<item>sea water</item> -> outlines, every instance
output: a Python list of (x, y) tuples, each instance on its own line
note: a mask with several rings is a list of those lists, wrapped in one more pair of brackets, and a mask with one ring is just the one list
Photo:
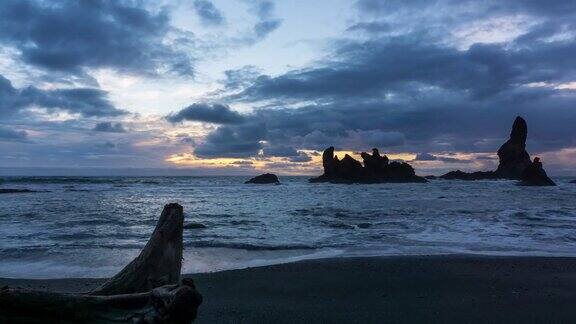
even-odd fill
[(30, 193), (0, 194), (0, 277), (37, 278), (103, 277), (112, 275), (137, 255), (148, 240), (165, 203), (177, 202), (184, 206), (186, 224), (203, 224), (206, 228), (191, 228), (184, 231), (184, 273), (215, 271), (279, 263), (311, 258), (386, 255), (439, 254), (540, 255), (576, 256), (576, 184), (570, 184), (568, 179), (556, 179), (558, 187), (522, 187), (511, 181), (456, 181), (434, 180), (424, 184), (378, 184), (368, 185), (310, 184), (305, 177), (281, 177), (282, 185), (244, 185), (245, 177), (2, 177), (0, 181), (0, 188), (27, 189), (35, 191)]

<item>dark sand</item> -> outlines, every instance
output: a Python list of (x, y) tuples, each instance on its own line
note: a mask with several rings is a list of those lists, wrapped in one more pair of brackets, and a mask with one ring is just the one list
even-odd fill
[[(449, 256), (430, 256), (426, 257), (398, 257), (331, 259), (307, 261), (266, 267), (193, 275), (199, 290), (204, 296), (204, 303), (200, 308), (197, 323), (447, 323), (576, 323), (576, 258)], [(0, 286), (8, 285), (70, 292), (88, 290), (97, 285), (101, 280), (20, 280), (0, 279)]]

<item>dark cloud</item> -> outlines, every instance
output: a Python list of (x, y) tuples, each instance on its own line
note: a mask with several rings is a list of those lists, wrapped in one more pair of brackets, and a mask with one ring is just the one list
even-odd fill
[(418, 154), (417, 154), (414, 160), (415, 161), (436, 161), (437, 159), (437, 157), (431, 154), (427, 153), (420, 153)]
[(193, 4), (196, 13), (200, 18), (203, 24), (208, 25), (222, 25), (224, 22), (224, 18), (222, 14), (215, 6), (211, 1), (207, 0), (195, 0)]
[(280, 20), (267, 20), (259, 22), (254, 26), (254, 28), (255, 34), (258, 39), (260, 39), (264, 38), (269, 34), (275, 30), (280, 26), (281, 22)]
[[(542, 1), (484, 1), (359, 1), (358, 5), (369, 18), (353, 24), (349, 31), (367, 30), (368, 36), (343, 38), (334, 42), (332, 50), (326, 58), (306, 68), (292, 71), (276, 76), (250, 75), (244, 79), (232, 74), (229, 84), (225, 82), (228, 102), (241, 101), (262, 106), (249, 118), (267, 125), (266, 141), (271, 145), (287, 144), (297, 149), (322, 149), (332, 144), (348, 149), (363, 150), (375, 145), (394, 151), (429, 152), (463, 151), (468, 152), (494, 152), (507, 137), (512, 122), (518, 114), (529, 120), (529, 150), (546, 151), (576, 146), (576, 136), (572, 127), (576, 122), (576, 90), (558, 89), (556, 85), (576, 81), (576, 29), (571, 18), (576, 18), (573, 1), (554, 1), (548, 9)], [(523, 13), (527, 22), (537, 22), (532, 24), (520, 24), (524, 29), (518, 37), (499, 42), (479, 41), (465, 46), (450, 38), (457, 28), (470, 28), (470, 22), (485, 23)], [(421, 19), (411, 19), (419, 15), (427, 15)], [(447, 157), (443, 162), (454, 162)]]
[(418, 153), (413, 161), (438, 161), (446, 163), (472, 163), (473, 161), (474, 160), (466, 159), (460, 159), (455, 157), (434, 155), (427, 153)]
[(22, 90), (20, 94), (21, 98), (30, 105), (36, 105), (49, 110), (64, 110), (71, 113), (76, 113), (86, 117), (94, 117), (117, 116), (127, 113), (117, 108), (111, 103), (107, 97), (108, 92), (99, 89), (83, 88), (69, 89), (41, 90), (33, 87), (29, 87)]
[(194, 121), (221, 124), (239, 124), (245, 122), (245, 117), (237, 112), (230, 109), (229, 106), (221, 104), (215, 104), (195, 103), (185, 108), (174, 114), (167, 116), (167, 120), (173, 123), (177, 123), (185, 121)]
[(278, 157), (297, 157), (299, 154), (295, 148), (289, 146), (283, 145), (277, 145), (279, 146), (268, 147), (264, 149), (264, 154), (265, 156)]
[(27, 132), (23, 131), (15, 130), (7, 128), (1, 127), (0, 128), (0, 141), (17, 142), (27, 142), (28, 140), (28, 136)]
[(181, 133), (176, 135), (176, 137), (180, 139), (180, 143), (188, 145), (195, 145), (196, 143), (196, 141), (190, 136), (188, 134)]
[(262, 142), (266, 137), (266, 129), (265, 125), (257, 123), (250, 123), (241, 125), (223, 126), (218, 128), (207, 136), (204, 142), (196, 146), (194, 151), (197, 156), (206, 158), (223, 157), (232, 157), (239, 158), (256, 156), (262, 148)]
[(98, 132), (120, 133), (124, 133), (127, 131), (121, 123), (103, 122), (101, 122), (96, 124), (92, 130)]
[(245, 66), (239, 69), (230, 70), (226, 70), (224, 73), (226, 77), (222, 82), (226, 90), (236, 90), (244, 88), (252, 84), (256, 78), (260, 76), (260, 72), (258, 70), (255, 66)]
[(117, 108), (109, 101), (107, 92), (102, 90), (89, 88), (56, 89), (52, 90), (44, 90), (31, 86), (26, 88), (18, 89), (14, 88), (9, 80), (0, 75), (0, 115), (10, 115), (18, 112), (25, 108), (33, 107), (34, 106), (46, 109), (51, 112), (58, 111), (64, 111), (75, 114), (79, 114), (86, 117), (94, 117), (117, 116), (127, 113), (125, 111)]
[(299, 152), (297, 156), (295, 156), (289, 157), (289, 161), (295, 163), (304, 163), (312, 161), (312, 157), (307, 154), (303, 152)]
[(114, 149), (118, 146), (117, 145), (109, 141), (105, 141), (107, 142), (101, 143), (96, 145), (96, 147), (103, 149)]
[(254, 11), (258, 20), (253, 28), (254, 34), (254, 40), (252, 41), (257, 41), (263, 39), (278, 28), (281, 26), (282, 20), (274, 18), (274, 13), (275, 5), (273, 2), (266, 0), (256, 2), (252, 10)]
[(49, 70), (78, 74), (83, 73), (83, 68), (111, 68), (121, 71), (143, 74), (156, 74), (161, 70), (168, 70), (188, 74), (192, 71), (190, 60), (187, 54), (174, 48), (163, 41), (171, 29), (168, 13), (164, 11), (154, 13), (141, 6), (142, 2), (129, 0), (123, 1), (107, 0), (73, 1), (5, 0), (0, 2), (0, 42), (17, 50), (21, 59), (26, 63)]
[(389, 39), (372, 40), (360, 43), (346, 43), (337, 50), (343, 61), (323, 67), (295, 71), (276, 77), (260, 76), (251, 86), (232, 98), (249, 101), (278, 99), (293, 100), (312, 100), (316, 99), (329, 100), (368, 96), (372, 99), (383, 99), (398, 92), (402, 93), (417, 92), (428, 87), (435, 87), (451, 91), (459, 91), (471, 101), (491, 98), (507, 90), (512, 90), (519, 84), (527, 84), (539, 82), (549, 82), (568, 81), (575, 73), (576, 56), (569, 54), (576, 51), (576, 42), (558, 42), (551, 44), (541, 44), (528, 50), (523, 48), (509, 49), (503, 45), (485, 44), (476, 44), (466, 50), (428, 43), (418, 35), (408, 35)]
[(445, 157), (442, 156), (438, 157), (438, 160), (445, 163), (471, 163), (474, 161), (467, 159), (462, 159), (451, 157)]

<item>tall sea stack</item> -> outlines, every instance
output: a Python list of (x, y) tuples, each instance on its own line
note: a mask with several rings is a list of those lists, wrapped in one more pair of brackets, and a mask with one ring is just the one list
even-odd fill
[[(439, 178), (450, 180), (473, 180), (496, 179), (525, 180), (527, 176), (524, 172), (531, 167), (528, 178), (539, 175), (546, 174), (539, 159), (533, 163), (528, 152), (526, 150), (526, 143), (528, 131), (526, 122), (522, 117), (518, 116), (514, 121), (508, 141), (501, 146), (497, 152), (499, 159), (499, 164), (496, 171), (480, 171), (469, 173), (458, 170), (444, 174)], [(539, 181), (523, 181), (523, 184), (528, 185)], [(547, 181), (544, 180), (545, 183), (551, 183)]]
[(500, 147), (497, 153), (499, 160), (499, 164), (496, 173), (497, 178), (520, 180), (525, 169), (532, 163), (530, 157), (530, 156), (526, 150), (527, 130), (527, 123), (523, 118), (518, 116), (515, 120), (512, 129), (509, 140)]

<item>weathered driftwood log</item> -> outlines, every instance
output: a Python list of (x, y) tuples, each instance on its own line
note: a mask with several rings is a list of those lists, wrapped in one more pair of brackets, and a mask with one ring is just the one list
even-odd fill
[(189, 324), (196, 318), (198, 306), (202, 303), (202, 297), (197, 291), (191, 279), (184, 279), (180, 284), (163, 286), (148, 292), (131, 294), (108, 296), (80, 295), (56, 293), (13, 288), (0, 288), (0, 323), (50, 323), (54, 322), (63, 323), (160, 323)]
[(150, 239), (138, 257), (129, 264), (121, 271), (107, 282), (92, 292), (91, 295), (112, 295), (136, 293), (149, 291), (154, 288), (169, 284), (174, 284), (179, 282), (182, 262), (183, 245), (182, 241), (183, 231), (183, 207), (178, 204), (169, 204), (165, 206), (160, 218)]
[(139, 256), (105, 284), (88, 294), (65, 294), (4, 287), (0, 291), (0, 322), (19, 323), (57, 322), (62, 323), (109, 323), (113, 322), (128, 323), (191, 323), (196, 317), (197, 309), (202, 301), (202, 297), (197, 291), (191, 278), (180, 280), (180, 276), (183, 248), (182, 238), (183, 234), (183, 208), (178, 204), (168, 204), (164, 208), (153, 234)]

